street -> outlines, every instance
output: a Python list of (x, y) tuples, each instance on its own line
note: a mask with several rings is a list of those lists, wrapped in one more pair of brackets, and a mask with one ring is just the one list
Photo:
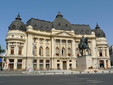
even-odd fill
[(0, 76), (0, 85), (113, 85), (113, 74), (74, 74), (72, 75), (21, 75), (17, 76), (19, 75), (13, 76)]

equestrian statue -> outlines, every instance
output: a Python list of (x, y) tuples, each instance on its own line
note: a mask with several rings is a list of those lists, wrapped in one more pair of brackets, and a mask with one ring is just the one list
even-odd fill
[(84, 52), (86, 49), (88, 53), (90, 52), (88, 52), (90, 48), (89, 47), (88, 42), (88, 38), (83, 36), (82, 35), (82, 39), (81, 37), (79, 44), (78, 43), (78, 47), (80, 51), (81, 56), (85, 55), (84, 54)]

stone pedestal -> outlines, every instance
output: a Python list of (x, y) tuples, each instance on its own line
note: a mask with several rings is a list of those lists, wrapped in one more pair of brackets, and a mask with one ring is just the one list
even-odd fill
[(85, 71), (92, 68), (92, 59), (90, 55), (82, 55), (84, 56), (79, 56), (77, 59), (77, 67), (78, 71)]

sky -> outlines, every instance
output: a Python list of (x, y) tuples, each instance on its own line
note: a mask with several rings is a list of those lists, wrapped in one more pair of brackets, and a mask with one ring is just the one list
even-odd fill
[(22, 19), (22, 20), (25, 24), (30, 18), (34, 18), (49, 21), (53, 21), (55, 18), (58, 12), (60, 12), (63, 14), (64, 18), (68, 20), (70, 23), (75, 24), (83, 24), (90, 25), (91, 30), (92, 29), (95, 29), (96, 23), (98, 23), (101, 29), (105, 32), (108, 42), (109, 46), (112, 45), (113, 45), (113, 0), (0, 0), (0, 36), (0, 43), (2, 47), (3, 48), (5, 49), (6, 48), (6, 44), (5, 40), (8, 32), (8, 28), (12, 22), (13, 21), (14, 21), (19, 12)]

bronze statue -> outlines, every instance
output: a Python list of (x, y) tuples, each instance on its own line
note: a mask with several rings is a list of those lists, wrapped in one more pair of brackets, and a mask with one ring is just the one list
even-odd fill
[(88, 38), (83, 36), (82, 37), (80, 40), (80, 43), (79, 41), (78, 47), (80, 50), (81, 55), (83, 56), (83, 52), (86, 48), (88, 50), (89, 49), (88, 42)]

